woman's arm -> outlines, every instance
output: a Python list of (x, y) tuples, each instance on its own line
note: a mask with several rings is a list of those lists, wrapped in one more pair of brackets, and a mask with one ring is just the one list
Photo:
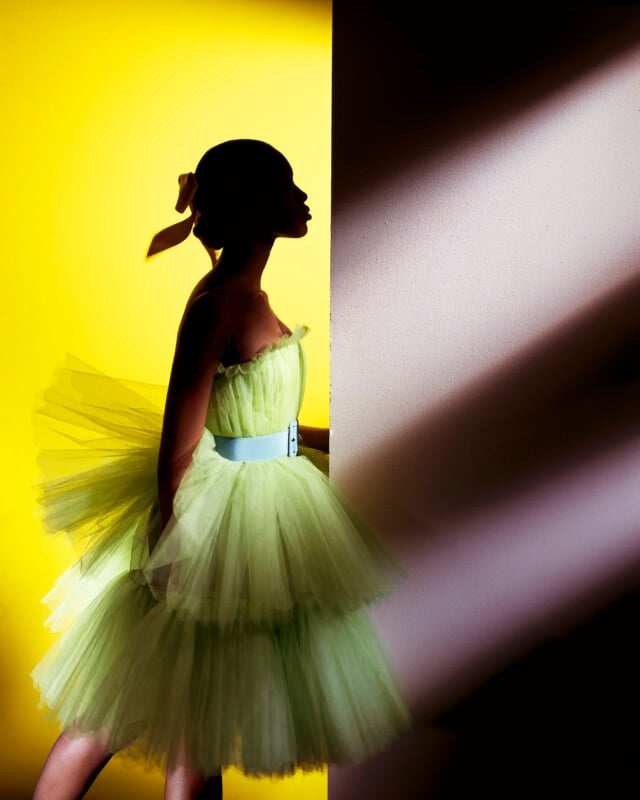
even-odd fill
[(158, 497), (161, 531), (171, 517), (174, 495), (190, 462), (194, 450), (202, 435), (213, 379), (224, 348), (222, 329), (216, 314), (215, 300), (206, 294), (200, 296), (187, 310), (179, 328), (165, 406), (158, 462)]

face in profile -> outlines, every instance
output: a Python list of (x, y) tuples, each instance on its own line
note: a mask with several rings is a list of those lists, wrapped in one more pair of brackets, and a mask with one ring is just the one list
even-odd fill
[(257, 170), (245, 188), (239, 207), (240, 212), (249, 228), (266, 237), (276, 237), (299, 238), (307, 233), (307, 223), (311, 217), (307, 203), (307, 194), (295, 184), (291, 167), (284, 157), (277, 153), (278, 157), (264, 169)]
[(295, 238), (303, 236), (307, 233), (307, 223), (311, 217), (308, 205), (306, 204), (307, 194), (295, 184), (291, 167), (285, 162), (282, 169), (276, 177), (273, 185), (273, 189), (271, 210), (273, 217), (271, 232), (276, 236)]

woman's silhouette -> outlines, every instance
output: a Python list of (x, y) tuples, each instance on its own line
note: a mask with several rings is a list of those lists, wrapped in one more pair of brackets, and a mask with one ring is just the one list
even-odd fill
[[(95, 430), (105, 435), (104, 460), (94, 468), (42, 481), (42, 505), (49, 530), (65, 530), (83, 543), (83, 559), (61, 578), (55, 622), (64, 632), (32, 673), (50, 715), (65, 728), (50, 753), (35, 790), (35, 800), (80, 798), (113, 753), (124, 748), (166, 768), (165, 798), (190, 798), (221, 793), (221, 770), (231, 764), (253, 775), (279, 775), (367, 758), (411, 723), (387, 658), (362, 607), (387, 594), (399, 579), (395, 565), (322, 472), (328, 454), (328, 430), (296, 426), (305, 382), (304, 325), (291, 330), (273, 313), (260, 282), (276, 237), (304, 237), (310, 217), (306, 194), (295, 185), (290, 165), (282, 154), (263, 141), (243, 139), (224, 142), (205, 152), (194, 173), (181, 176), (177, 209), (191, 216), (153, 237), (149, 255), (179, 243), (192, 229), (211, 257), (213, 266), (191, 291), (181, 320), (163, 414), (146, 408), (144, 399), (130, 394), (115, 408), (106, 396), (95, 401), (89, 372), (61, 370), (43, 413), (55, 417), (61, 407), (94, 434), (86, 446), (95, 447)], [(81, 399), (65, 396), (66, 379), (80, 389)], [(124, 392), (122, 385), (104, 376), (98, 386)]]

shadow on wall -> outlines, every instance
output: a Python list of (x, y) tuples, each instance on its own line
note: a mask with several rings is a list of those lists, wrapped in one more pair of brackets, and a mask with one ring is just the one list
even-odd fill
[(640, 28), (640, 9), (637, 4), (571, 3), (512, 5), (435, 4), (426, 11), (421, 4), (401, 0), (333, 0), (333, 99), (332, 204), (335, 217), (354, 197), (386, 181), (416, 157), (423, 160), (440, 147), (498, 125), (564, 85), (637, 45)]
[[(442, 525), (477, 513), (534, 486), (554, 485), (567, 471), (599, 460), (625, 443), (640, 440), (640, 263), (638, 276), (585, 308), (459, 393), (452, 395), (419, 423), (378, 445), (341, 483), (358, 506), (392, 532), (399, 551), (410, 552), (414, 539), (430, 528), (436, 538)], [(543, 636), (508, 664), (499, 665), (474, 686), (460, 684), (416, 732), (399, 740), (380, 756), (361, 766), (330, 770), (329, 800), (513, 798), (633, 797), (638, 791), (634, 743), (625, 731), (639, 710), (637, 679), (640, 664), (633, 642), (640, 606), (640, 564), (629, 561), (597, 598), (597, 606), (554, 635)], [(505, 120), (545, 94), (637, 44), (640, 28), (640, 8), (633, 5), (561, 4), (509, 9), (424, 9), (418, 4), (334, 0), (333, 215), (407, 164), (411, 153), (422, 159), (442, 145)], [(375, 502), (380, 496), (394, 500), (383, 508)]]
[[(628, 559), (619, 571), (610, 571), (602, 585), (589, 586), (571, 609), (557, 608), (556, 622), (523, 632), (521, 652), (513, 659), (508, 638), (493, 650), (488, 669), (481, 654), (462, 664), (435, 692), (429, 689), (418, 712), (420, 729), (398, 741), (369, 766), (330, 771), (330, 800), (381, 800), (386, 798), (452, 800), (489, 796), (494, 800), (528, 800), (627, 796), (630, 785), (638, 790), (634, 737), (628, 734), (628, 723), (640, 710), (640, 663), (634, 635), (640, 616), (640, 563)], [(399, 551), (411, 552), (430, 526), (435, 539), (456, 530), (456, 519), (467, 520), (536, 485), (552, 485), (566, 473), (588, 462), (596, 463), (628, 442), (640, 443), (640, 279), (636, 277), (449, 400), (418, 424), (365, 457), (349, 480), (349, 494), (363, 498), (393, 497), (390, 517), (383, 522)], [(485, 536), (483, 526), (463, 527), (466, 534)], [(377, 516), (384, 517), (391, 507), (386, 503)], [(621, 546), (612, 536), (611, 550)], [(640, 505), (640, 473), (636, 500)], [(515, 537), (528, 529), (512, 529)], [(593, 534), (586, 525), (585, 539)]]
[(636, 574), (635, 587), (566, 636), (545, 641), (521, 659), (492, 677), (484, 685), (437, 718), (398, 740), (375, 760), (348, 770), (330, 768), (329, 797), (378, 800), (596, 800), (627, 798), (638, 796), (636, 721), (640, 708), (637, 686), (640, 661), (633, 634), (640, 614), (640, 574)]
[[(424, 537), (425, 530), (452, 516), (467, 515), (510, 496), (538, 481), (549, 482), (554, 475), (585, 461), (640, 434), (640, 263), (638, 275), (526, 348), (445, 401), (419, 423), (395, 432), (391, 441), (380, 444), (360, 461), (356, 472), (343, 478), (351, 496), (359, 498), (363, 507), (382, 496), (394, 499), (387, 509), (379, 509), (379, 515), (391, 512), (387, 519), (378, 519), (383, 527), (392, 529), (394, 541), (402, 550), (403, 538)], [(401, 524), (405, 510), (407, 523)]]

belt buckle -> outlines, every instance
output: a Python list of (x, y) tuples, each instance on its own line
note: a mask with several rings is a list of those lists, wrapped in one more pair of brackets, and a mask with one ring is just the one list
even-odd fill
[(296, 456), (298, 452), (298, 421), (295, 419), (289, 423), (288, 430), (288, 446), (287, 455), (290, 457)]

